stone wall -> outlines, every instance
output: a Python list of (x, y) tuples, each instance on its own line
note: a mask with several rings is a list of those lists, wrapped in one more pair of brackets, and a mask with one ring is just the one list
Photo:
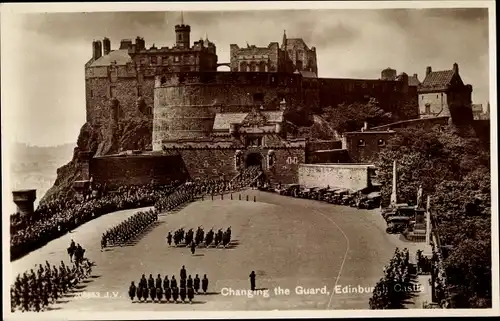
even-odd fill
[(369, 169), (375, 168), (373, 165), (357, 164), (300, 164), (298, 171), (299, 180), (299, 184), (308, 187), (328, 187), (326, 186), (358, 190), (370, 186), (371, 182), (370, 183)]
[(386, 145), (389, 139), (393, 137), (396, 131), (366, 131), (364, 132), (352, 132), (344, 133), (342, 148), (347, 150), (351, 159), (355, 163), (363, 163), (372, 162), (376, 158), (378, 154)]
[[(331, 106), (337, 106), (342, 103), (349, 104), (358, 102), (367, 103), (371, 97), (376, 98), (380, 105), (385, 111), (394, 113), (397, 118), (402, 120), (416, 117), (418, 114), (418, 96), (416, 87), (411, 87), (403, 81), (396, 81), (369, 79), (331, 79), (321, 78), (319, 79), (304, 79), (304, 82), (311, 82), (311, 87), (318, 86), (319, 94), (319, 102), (322, 107)], [(316, 80), (318, 84), (313, 84)]]
[(177, 180), (182, 181), (188, 178), (188, 172), (181, 157), (173, 155), (128, 155), (124, 156), (106, 156), (93, 158), (90, 163), (90, 172), (94, 182), (105, 183), (112, 189), (118, 188), (119, 186), (138, 185), (144, 185), (154, 182), (158, 184), (167, 184), (172, 181)]

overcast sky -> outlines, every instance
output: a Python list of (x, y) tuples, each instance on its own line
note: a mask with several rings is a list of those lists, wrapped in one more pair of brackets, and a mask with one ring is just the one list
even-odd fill
[[(462, 80), (473, 85), (473, 102), (486, 104), (489, 99), (488, 9), (405, 9), (401, 10), (343, 10), (204, 12), (184, 12), (184, 22), (191, 25), (191, 42), (207, 34), (209, 39), (216, 44), (219, 62), (229, 62), (229, 44), (266, 46), (272, 41), (281, 41), (284, 28), (290, 38), (303, 38), (308, 45), (317, 47), (319, 77), (379, 78), (381, 69), (390, 67), (410, 75), (417, 73), (422, 82), (428, 64), (435, 70), (451, 69), (454, 62), (459, 63)], [(58, 13), (21, 15), (8, 28), (14, 38), (5, 49), (15, 53), (16, 59), (8, 62), (10, 71), (9, 78), (9, 108), (16, 124), (8, 135), (14, 140), (35, 145), (54, 145), (76, 141), (79, 131), (85, 120), (84, 79), (84, 65), (92, 55), (92, 39), (111, 38), (112, 49), (117, 49), (120, 39), (143, 36), (147, 46), (171, 46), (174, 42), (174, 25), (180, 23), (180, 12), (125, 12), (120, 13)]]

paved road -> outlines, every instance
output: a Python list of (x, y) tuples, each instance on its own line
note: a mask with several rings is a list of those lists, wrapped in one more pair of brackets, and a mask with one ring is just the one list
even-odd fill
[[(23, 271), (48, 258), (50, 262), (68, 261), (66, 250), (71, 238), (80, 243), (87, 249), (86, 255), (98, 265), (94, 269), (95, 277), (87, 282), (82, 290), (54, 306), (54, 313), (69, 311), (162, 311), (166, 310), (187, 311), (199, 310), (222, 311), (226, 310), (367, 309), (370, 293), (353, 293), (353, 288), (371, 289), (381, 277), (383, 267), (392, 256), (395, 248), (410, 246), (397, 236), (385, 234), (385, 223), (376, 210), (363, 210), (308, 200), (291, 198), (253, 190), (243, 193), (242, 201), (225, 196), (223, 200), (205, 200), (192, 203), (176, 213), (162, 215), (157, 226), (147, 233), (133, 246), (100, 251), (100, 236), (107, 227), (117, 224), (138, 210), (123, 211), (109, 214), (81, 226), (72, 233), (50, 243), (41, 249), (13, 263), (14, 272)], [(197, 295), (194, 304), (173, 304), (131, 303), (126, 293), (131, 280), (137, 282), (143, 273), (147, 276), (151, 273), (156, 278), (157, 274), (179, 277), (179, 270), (182, 265), (186, 266), (188, 274), (208, 274), (210, 295)], [(206, 230), (231, 227), (235, 246), (227, 249), (199, 249), (193, 257), (188, 248), (177, 248), (166, 246), (165, 237), (168, 232), (181, 227), (196, 229), (201, 224)], [(264, 289), (257, 295), (250, 298), (240, 291), (249, 289), (249, 274), (253, 269), (257, 274), (257, 288)], [(284, 291), (289, 288), (290, 295), (276, 293), (278, 288)], [(302, 293), (296, 293), (297, 287), (304, 289)], [(337, 293), (340, 288), (350, 293)], [(247, 193), (251, 201), (245, 201)], [(257, 202), (252, 202), (255, 195)]]

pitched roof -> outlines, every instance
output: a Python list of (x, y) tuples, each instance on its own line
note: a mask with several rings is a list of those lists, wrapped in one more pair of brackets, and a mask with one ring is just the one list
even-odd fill
[(430, 72), (425, 78), (421, 85), (423, 87), (429, 88), (438, 87), (444, 87), (449, 85), (454, 75), (454, 71), (452, 70), (446, 70), (444, 71), (440, 71)]
[[(229, 130), (231, 124), (241, 124), (249, 113), (245, 111), (245, 113), (216, 113), (213, 126), (213, 130)], [(268, 123), (276, 123), (283, 122), (284, 118), (283, 116), (284, 112), (282, 111), (265, 111), (260, 113), (264, 116)]]
[(290, 48), (294, 48), (292, 47), (296, 46), (300, 47), (303, 46), (308, 49), (309, 49), (307, 45), (303, 39), (301, 38), (287, 38), (287, 49)]
[(213, 130), (229, 130), (231, 124), (235, 123), (238, 124), (242, 122), (244, 120), (248, 113), (216, 113), (215, 118), (213, 126)]
[(115, 62), (116, 60), (116, 65), (125, 65), (129, 62), (132, 62), (132, 60), (128, 53), (128, 49), (119, 49), (121, 50), (116, 50), (112, 51), (107, 55), (105, 55), (99, 58), (91, 64), (91, 67), (108, 66)]

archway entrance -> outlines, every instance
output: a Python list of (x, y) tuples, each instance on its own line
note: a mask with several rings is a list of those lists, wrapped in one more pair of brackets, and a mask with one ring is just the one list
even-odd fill
[(247, 168), (251, 166), (259, 166), (261, 169), (262, 165), (262, 157), (260, 153), (251, 153), (247, 155), (246, 162), (245, 164)]

